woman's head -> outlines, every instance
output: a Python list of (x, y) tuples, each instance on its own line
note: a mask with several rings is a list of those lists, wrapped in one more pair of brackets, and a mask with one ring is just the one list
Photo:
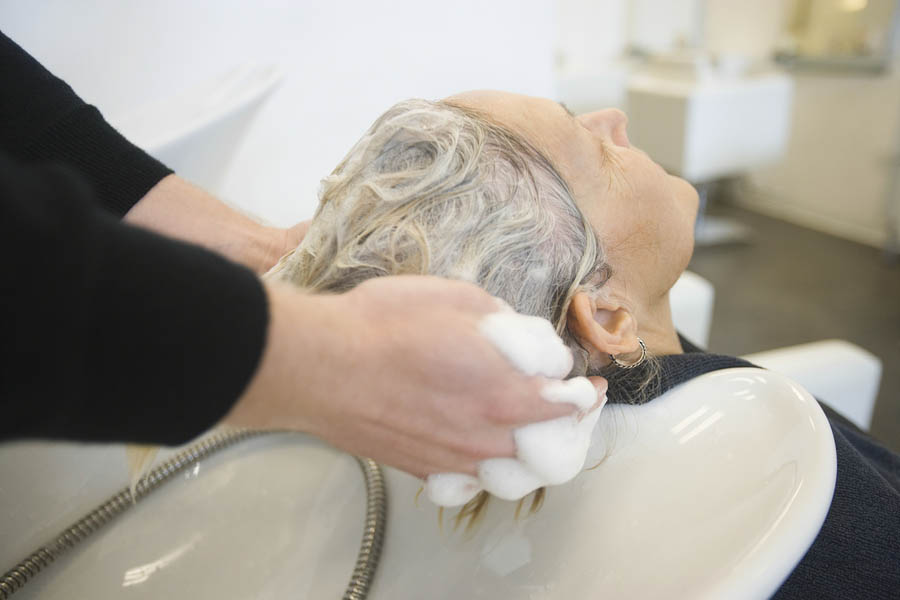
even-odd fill
[(551, 162), (527, 140), (474, 109), (446, 103), (411, 100), (397, 104), (379, 118), (322, 185), (318, 211), (301, 246), (278, 265), (273, 275), (316, 291), (344, 291), (371, 277), (399, 274), (431, 274), (473, 281), (520, 312), (548, 318), (565, 335), (565, 315), (573, 295), (580, 290), (596, 290), (606, 276), (605, 262), (594, 231), (578, 209), (568, 187)]
[(696, 191), (684, 180), (668, 175), (644, 153), (630, 145), (626, 131), (627, 119), (622, 112), (614, 109), (598, 111), (575, 117), (557, 102), (499, 92), (479, 91), (454, 96), (451, 101), (479, 109), (536, 145), (557, 168), (571, 190), (576, 203), (600, 239), (612, 275), (599, 294), (574, 296), (569, 317), (570, 329), (589, 351), (592, 366), (607, 365), (608, 354), (628, 354), (638, 350), (637, 334), (645, 338), (651, 350), (663, 353), (680, 351), (669, 308), (668, 292), (688, 264), (693, 248), (693, 228), (698, 202)]
[(562, 105), (549, 100), (493, 91), (476, 91), (453, 96), (449, 101), (479, 110), (528, 140), (547, 156), (567, 183), (578, 207), (586, 217), (602, 242), (612, 270), (632, 288), (639, 285), (640, 292), (649, 295), (664, 295), (688, 264), (693, 248), (693, 226), (697, 209), (697, 193), (686, 181), (668, 174), (644, 153), (630, 145), (627, 134), (627, 117), (620, 111), (612, 108), (574, 117)]
[(517, 311), (550, 319), (564, 338), (587, 362), (588, 370), (595, 372), (608, 363), (608, 355), (637, 351), (638, 317), (652, 314), (657, 304), (668, 309), (667, 291), (686, 265), (692, 249), (692, 226), (697, 204), (696, 194), (686, 182), (668, 175), (628, 143), (623, 113), (605, 110), (575, 118), (556, 102), (497, 92), (470, 92), (439, 102), (416, 100), (398, 103), (381, 116), (322, 185), (318, 212), (303, 244), (277, 267), (273, 275), (317, 291), (344, 291), (371, 277), (392, 274), (427, 273), (469, 280), (509, 303)]

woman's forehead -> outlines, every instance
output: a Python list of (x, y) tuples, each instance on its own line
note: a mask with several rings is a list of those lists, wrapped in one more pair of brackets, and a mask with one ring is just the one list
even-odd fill
[(545, 154), (549, 160), (564, 171), (570, 171), (563, 176), (571, 174), (571, 169), (565, 167), (577, 162), (584, 149), (579, 147), (578, 133), (580, 128), (571, 113), (564, 105), (549, 99), (492, 90), (476, 90), (460, 93), (446, 99), (451, 103), (475, 109), (490, 116), (494, 121), (521, 135), (529, 142)]

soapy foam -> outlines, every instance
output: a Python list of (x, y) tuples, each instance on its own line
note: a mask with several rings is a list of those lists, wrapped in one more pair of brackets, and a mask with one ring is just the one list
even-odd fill
[(544, 485), (544, 482), (519, 460), (511, 458), (496, 458), (484, 460), (480, 463), (478, 469), (480, 483), (484, 489), (495, 496), (505, 500), (518, 500)]
[(427, 497), (433, 502), (441, 506), (455, 506), (464, 505), (477, 495), (482, 489), (478, 479), (470, 475), (455, 473), (443, 473), (429, 476), (425, 486)]
[(548, 485), (559, 485), (572, 479), (582, 470), (590, 443), (592, 430), (598, 419), (601, 407), (597, 407), (578, 422), (574, 416), (569, 416), (524, 426), (514, 432), (517, 449), (517, 456), (531, 471)]
[[(504, 500), (517, 500), (542, 487), (562, 484), (574, 478), (583, 468), (593, 431), (606, 398), (598, 406), (596, 389), (587, 378), (578, 377), (564, 381), (549, 381), (540, 392), (545, 401), (574, 404), (579, 409), (576, 414), (520, 427), (514, 431), (518, 457), (486, 459), (479, 464), (477, 479), (468, 475), (447, 473), (428, 476), (425, 488), (427, 496), (436, 504), (447, 507), (465, 504), (482, 489)], [(480, 330), (516, 368), (526, 374), (557, 378), (564, 377), (572, 369), (572, 356), (548, 321), (535, 317), (521, 315), (501, 305), (501, 311), (487, 315), (480, 324)]]
[(549, 402), (574, 404), (583, 412), (592, 408), (596, 402), (597, 398), (596, 390), (591, 382), (585, 377), (576, 377), (568, 380), (552, 381), (547, 383), (542, 389), (540, 393), (543, 399)]
[(573, 367), (573, 358), (571, 352), (557, 335), (549, 321), (538, 317), (523, 315), (510, 311), (503, 311), (486, 315), (479, 324), (479, 329), (516, 368), (527, 375), (541, 375), (552, 378), (561, 378), (566, 376)]

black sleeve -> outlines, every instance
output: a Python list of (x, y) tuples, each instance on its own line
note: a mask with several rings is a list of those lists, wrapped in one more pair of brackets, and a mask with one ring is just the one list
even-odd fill
[(20, 162), (54, 162), (71, 166), (86, 179), (93, 189), (92, 201), (120, 218), (158, 182), (172, 171), (128, 141), (106, 122), (96, 108), (83, 102), (67, 84), (53, 75), (4, 34), (0, 33), (0, 148)]
[(254, 373), (265, 342), (268, 308), (264, 289), (254, 273), (208, 251), (123, 224), (95, 205), (90, 185), (68, 167), (21, 164), (0, 152), (0, 254), (3, 266), (0, 297), (0, 438), (39, 437), (174, 444), (187, 441), (218, 421), (229, 410)]

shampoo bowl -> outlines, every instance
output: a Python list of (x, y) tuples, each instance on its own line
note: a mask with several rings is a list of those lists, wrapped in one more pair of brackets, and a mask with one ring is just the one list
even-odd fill
[[(435, 506), (415, 496), (422, 482), (396, 470), (386, 469), (389, 509), (387, 536), (370, 599), (456, 598), (559, 599), (594, 597), (619, 598), (760, 598), (769, 596), (794, 568), (816, 536), (830, 504), (835, 478), (835, 452), (829, 424), (815, 400), (802, 388), (780, 374), (743, 367), (715, 372), (693, 379), (644, 406), (607, 406), (594, 433), (589, 464), (600, 464), (568, 484), (548, 489), (545, 505), (535, 516), (514, 520), (514, 503), (493, 500), (471, 536), (453, 531), (448, 520), (440, 530)], [(338, 597), (351, 573), (362, 530), (365, 493), (355, 460), (305, 436), (287, 434), (254, 439), (209, 458), (158, 491), (38, 575), (15, 598), (229, 598)], [(10, 457), (27, 462), (28, 453), (50, 445), (10, 445), (0, 451), (0, 472), (7, 494), (0, 496), (5, 521), (35, 548), (49, 536), (21, 523), (52, 516), (35, 514), (28, 493), (77, 498), (92, 490), (54, 490), (53, 478), (29, 482), (27, 469), (11, 469)]]

